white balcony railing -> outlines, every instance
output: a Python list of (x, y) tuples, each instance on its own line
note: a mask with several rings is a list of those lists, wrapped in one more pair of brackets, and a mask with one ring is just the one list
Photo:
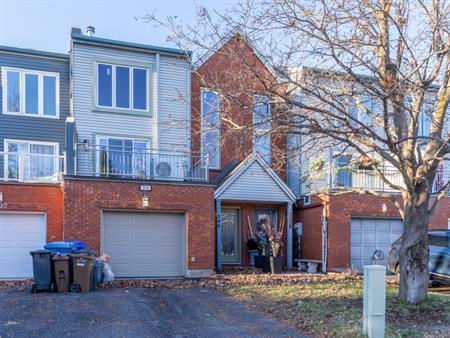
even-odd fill
[(43, 183), (57, 183), (62, 181), (65, 165), (65, 158), (61, 155), (37, 154), (18, 152), (0, 152), (0, 180), (12, 182)]
[(208, 181), (208, 159), (207, 155), (173, 152), (166, 152), (122, 146), (108, 146), (77, 143), (75, 153), (76, 157), (75, 174), (79, 176), (86, 176), (131, 179), (189, 181), (200, 181), (204, 182)]
[[(383, 192), (395, 192), (395, 190), (388, 184), (372, 169), (359, 169), (325, 165), (321, 170), (312, 170), (302, 176), (302, 185), (306, 191), (302, 191), (302, 195), (318, 192), (325, 189), (340, 190), (352, 189), (359, 190), (369, 190)], [(450, 163), (446, 163), (445, 165), (441, 165), (438, 169), (432, 190), (436, 192), (440, 191), (450, 180)], [(390, 167), (380, 167), (382, 174), (390, 183), (400, 187), (404, 186), (403, 177), (397, 169)]]

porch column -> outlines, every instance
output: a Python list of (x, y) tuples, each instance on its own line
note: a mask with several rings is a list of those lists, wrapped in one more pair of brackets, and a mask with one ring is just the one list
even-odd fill
[(217, 271), (220, 272), (221, 270), (222, 261), (221, 257), (222, 249), (221, 226), (221, 201), (220, 199), (216, 199), (216, 217), (217, 237), (217, 241), (216, 239), (217, 245)]
[(287, 207), (287, 218), (286, 216), (287, 222), (287, 265), (288, 269), (292, 268), (293, 264), (292, 260), (293, 260), (292, 254), (293, 246), (293, 227), (292, 223), (293, 213), (293, 204), (288, 202)]

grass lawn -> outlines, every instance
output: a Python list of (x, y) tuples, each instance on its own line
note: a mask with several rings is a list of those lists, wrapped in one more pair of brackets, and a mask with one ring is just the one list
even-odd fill
[[(286, 285), (242, 284), (236, 284), (227, 288), (226, 292), (243, 302), (251, 306), (262, 310), (314, 337), (362, 337), (362, 328), (363, 286), (361, 280), (336, 282), (320, 281), (310, 283)], [(387, 337), (450, 337), (450, 296), (441, 294), (429, 293), (428, 299), (419, 306), (409, 306), (397, 298), (398, 287), (394, 285), (387, 285)]]

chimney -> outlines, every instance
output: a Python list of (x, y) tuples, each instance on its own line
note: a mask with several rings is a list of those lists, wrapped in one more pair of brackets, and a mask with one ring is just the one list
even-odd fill
[(86, 31), (88, 36), (94, 36), (95, 32), (95, 27), (91, 26), (87, 26)]

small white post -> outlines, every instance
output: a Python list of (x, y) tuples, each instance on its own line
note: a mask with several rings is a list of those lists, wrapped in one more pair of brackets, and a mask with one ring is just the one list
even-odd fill
[(386, 302), (386, 267), (378, 265), (369, 265), (364, 267), (364, 287), (363, 310), (363, 334), (368, 336), (370, 338), (384, 338), (385, 334), (385, 324)]

